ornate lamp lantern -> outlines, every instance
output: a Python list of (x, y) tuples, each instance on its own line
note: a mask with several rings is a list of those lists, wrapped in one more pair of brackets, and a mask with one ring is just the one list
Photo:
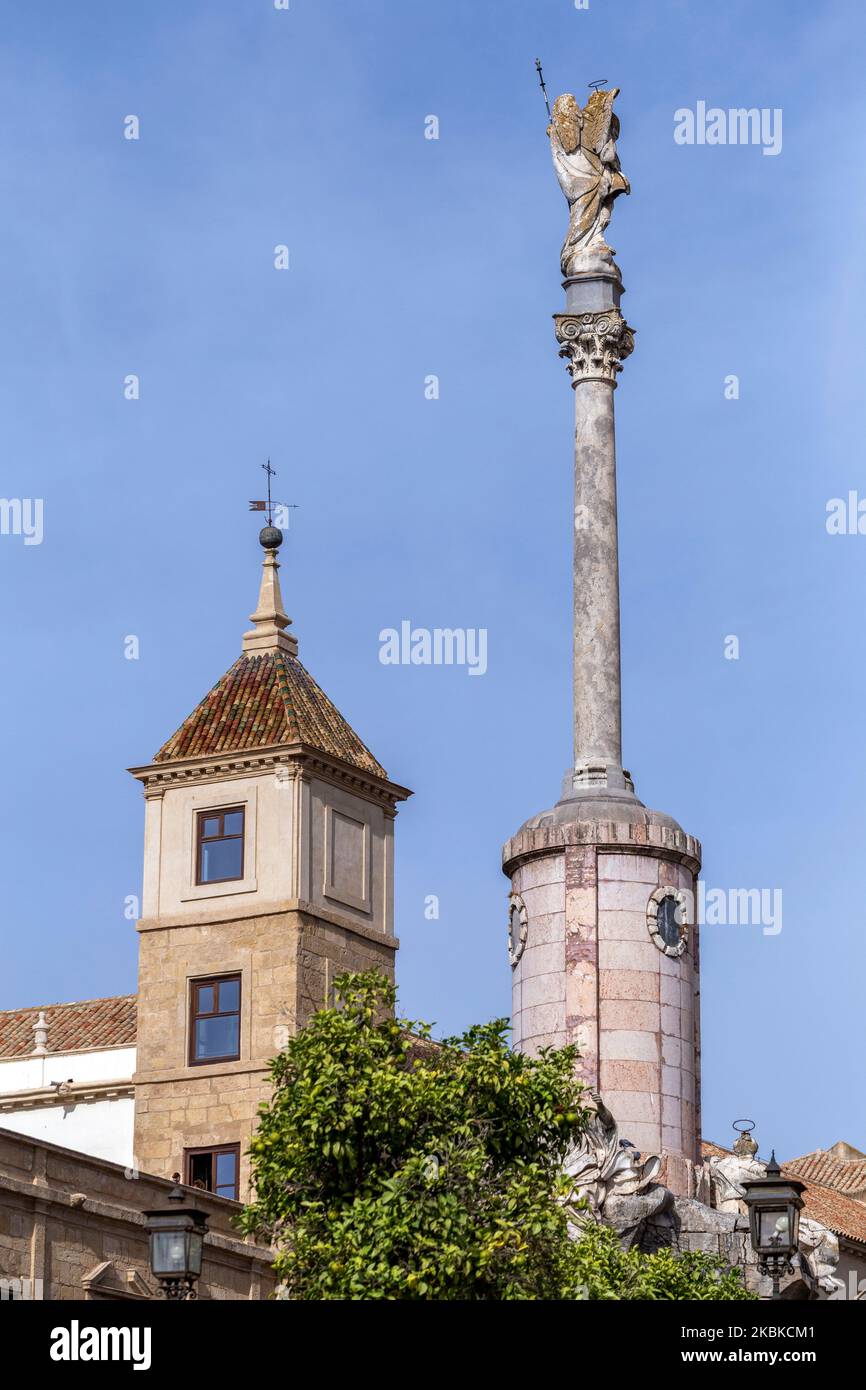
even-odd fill
[(184, 1195), (179, 1183), (179, 1174), (174, 1174), (176, 1183), (167, 1200), (174, 1206), (145, 1212), (151, 1271), (160, 1284), (163, 1297), (173, 1301), (196, 1299), (195, 1286), (202, 1269), (203, 1240), (208, 1228), (206, 1212), (185, 1205)]
[(784, 1179), (773, 1152), (764, 1177), (743, 1182), (744, 1197), (749, 1213), (751, 1245), (758, 1257), (758, 1269), (773, 1280), (773, 1300), (780, 1299), (779, 1285), (782, 1274), (792, 1272), (791, 1257), (798, 1248), (799, 1214), (804, 1204), (801, 1194), (805, 1186), (801, 1181)]

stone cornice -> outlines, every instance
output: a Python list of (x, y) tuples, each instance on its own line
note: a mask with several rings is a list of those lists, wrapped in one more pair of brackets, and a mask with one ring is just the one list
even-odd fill
[[(5, 1193), (15, 1194), (26, 1201), (35, 1203), (47, 1214), (52, 1207), (68, 1208), (71, 1212), (86, 1212), (106, 1220), (128, 1225), (144, 1226), (146, 1219), (144, 1213), (133, 1207), (122, 1206), (85, 1194), (83, 1201), (76, 1200), (77, 1194), (72, 1194), (41, 1181), (37, 1183), (21, 1179), (4, 1172), (0, 1177), (0, 1185)], [(274, 1250), (241, 1238), (233, 1238), (215, 1230), (209, 1230), (204, 1239), (206, 1247), (219, 1251), (225, 1256), (238, 1260), (244, 1265), (251, 1261), (258, 1262), (264, 1267), (271, 1267), (274, 1257)], [(237, 1210), (239, 1203), (208, 1195), (210, 1202), (225, 1202), (227, 1207)], [(84, 1156), (75, 1151), (66, 1150), (76, 1161)], [(148, 1183), (152, 1183), (156, 1175), (146, 1174)], [(172, 1189), (174, 1184), (166, 1183), (167, 1188)]]
[(615, 386), (618, 373), (622, 371), (622, 361), (632, 352), (634, 345), (634, 333), (618, 309), (612, 308), (600, 311), (577, 314), (554, 314), (556, 338), (560, 345), (559, 355), (564, 358), (575, 388), (581, 381), (600, 380)]
[(270, 1060), (256, 1061), (241, 1059), (233, 1062), (170, 1068), (148, 1071), (136, 1071), (133, 1077), (134, 1086), (138, 1087), (204, 1081), (209, 1079), (240, 1075), (246, 1075), (264, 1078), (270, 1073)]
[(127, 770), (141, 782), (146, 797), (160, 796), (168, 789), (193, 783), (218, 782), (231, 775), (275, 774), (277, 768), (286, 767), (289, 776), (315, 776), (351, 791), (383, 806), (387, 813), (396, 814), (396, 804), (412, 795), (410, 790), (386, 779), (379, 778), (303, 744), (275, 745), (237, 752), (228, 751), (201, 757), (132, 767)]
[(30, 1061), (44, 1059), (48, 1060), (118, 1051), (135, 1048), (135, 1040), (127, 1042), (107, 1044), (84, 1048), (80, 1047), (47, 1048), (44, 1053), (38, 1053), (32, 1052), (7, 1054), (0, 1056), (0, 1079), (3, 1074), (3, 1067), (8, 1064), (14, 1064)]
[(399, 939), (323, 904), (315, 904), (299, 897), (255, 906), (222, 907), (200, 912), (166, 914), (138, 920), (136, 927), (139, 932), (165, 930), (259, 917), (271, 917), (293, 914), (323, 921), (363, 938), (395, 950), (399, 949)]
[(594, 846), (600, 851), (621, 854), (634, 853), (681, 863), (696, 875), (701, 869), (701, 845), (697, 839), (678, 828), (640, 822), (577, 822), (545, 825), (519, 831), (503, 848), (503, 872), (510, 877), (520, 864), (533, 858), (564, 852), (569, 845)]
[(131, 1079), (74, 1083), (61, 1093), (53, 1086), (0, 1094), (0, 1114), (40, 1108), (62, 1106), (67, 1108), (83, 1104), (131, 1098), (135, 1093)]

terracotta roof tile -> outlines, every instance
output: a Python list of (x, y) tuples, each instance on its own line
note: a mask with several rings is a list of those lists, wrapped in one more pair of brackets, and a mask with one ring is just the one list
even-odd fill
[(282, 652), (242, 655), (153, 758), (156, 763), (285, 743), (301, 743), (383, 779), (388, 775), (297, 658)]
[[(866, 1205), (837, 1191), (810, 1182), (803, 1193), (804, 1205), (802, 1215), (822, 1223), (835, 1233), (866, 1244)], [(790, 1165), (784, 1164), (781, 1169), (787, 1176), (798, 1176), (791, 1171)]]
[(29, 1055), (33, 1052), (34, 1040), (33, 1027), (40, 1012), (44, 1012), (48, 1030), (47, 1049), (51, 1053), (90, 1048), (134, 1045), (136, 1038), (136, 995), (128, 995), (0, 1012), (0, 1058)]
[(706, 1159), (712, 1157), (724, 1157), (731, 1156), (733, 1152), (732, 1149), (725, 1148), (705, 1140), (701, 1144), (701, 1151), (702, 1157)]
[(817, 1151), (792, 1160), (785, 1165), (786, 1169), (804, 1181), (815, 1183), (842, 1193), (851, 1194), (866, 1193), (866, 1160), (843, 1161), (821, 1151)]

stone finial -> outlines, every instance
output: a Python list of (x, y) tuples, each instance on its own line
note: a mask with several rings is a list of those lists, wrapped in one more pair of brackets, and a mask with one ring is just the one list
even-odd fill
[(282, 541), (282, 533), (274, 526), (266, 526), (261, 532), (260, 541), (264, 549), (263, 569), (257, 608), (251, 617), (254, 627), (245, 633), (243, 639), (243, 652), (252, 655), (281, 651), (290, 655), (296, 655), (298, 647), (296, 638), (284, 630), (292, 624), (284, 609), (278, 575), (277, 551)]
[(47, 1053), (48, 1049), (47, 1045), (49, 1025), (46, 1019), (44, 1011), (40, 1011), (37, 1020), (32, 1026), (32, 1030), (34, 1034), (34, 1040), (33, 1055), (43, 1055)]

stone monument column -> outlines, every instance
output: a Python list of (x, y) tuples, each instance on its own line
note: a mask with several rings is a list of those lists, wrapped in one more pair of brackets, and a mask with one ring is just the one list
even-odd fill
[(567, 312), (554, 316), (561, 355), (566, 358), (575, 393), (574, 469), (573, 660), (574, 706), (574, 758), (573, 787), (633, 788), (622, 766), (620, 631), (614, 393), (623, 358), (633, 350), (633, 334), (618, 309), (621, 284), (611, 273), (567, 279)]
[(604, 237), (615, 197), (630, 191), (617, 159), (618, 120), (612, 110), (617, 89), (593, 92), (583, 109), (569, 93), (556, 99), (548, 131), (555, 171), (569, 204), (569, 227), (560, 257), (566, 295), (564, 312), (555, 315), (556, 337), (569, 372), (575, 400), (574, 464), (573, 757), (557, 804), (528, 820), (503, 848), (503, 870), (511, 881), (508, 936), (513, 976), (513, 1044), (532, 1054), (545, 1045), (577, 1044), (579, 1075), (606, 1101), (624, 1139), (664, 1159), (663, 1180), (676, 1192), (692, 1195), (694, 1166), (699, 1160), (699, 964), (695, 905), (701, 846), (668, 815), (648, 809), (637, 797), (622, 759), (619, 591), (614, 393), (623, 362), (633, 349), (633, 335), (620, 310), (622, 277)]

